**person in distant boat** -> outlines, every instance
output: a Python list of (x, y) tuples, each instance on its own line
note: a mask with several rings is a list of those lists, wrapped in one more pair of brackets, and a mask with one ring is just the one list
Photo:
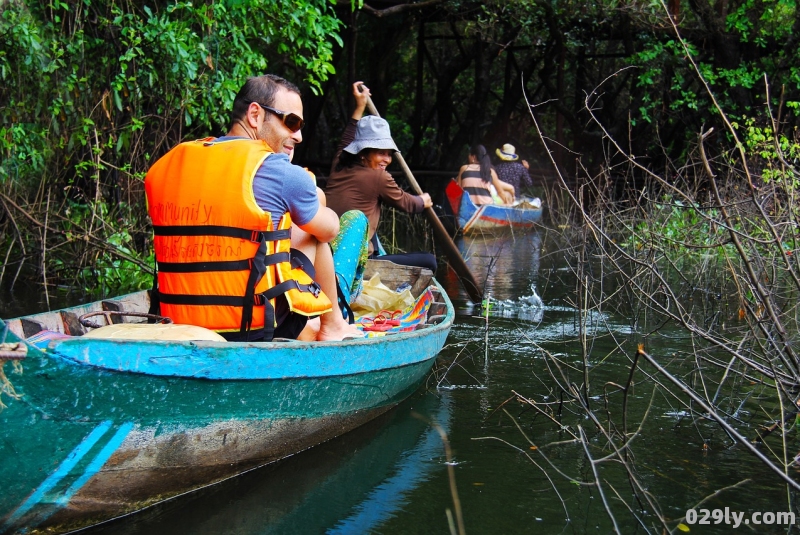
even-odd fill
[(512, 186), (501, 181), (493, 167), (489, 156), (484, 146), (479, 144), (471, 147), (468, 159), (468, 163), (460, 168), (456, 181), (462, 189), (468, 193), (473, 203), (477, 206), (495, 203), (491, 191), (491, 185), (495, 188), (502, 202), (506, 204), (513, 204), (515, 196), (515, 190)]
[(270, 340), (276, 337), (327, 340), (338, 340), (360, 334), (331, 302), (337, 294), (330, 242), (339, 232), (339, 217), (324, 205), (324, 197), (316, 186), (314, 176), (291, 162), (295, 146), (302, 141), (303, 109), (299, 88), (281, 77), (269, 74), (248, 79), (234, 98), (229, 130), (225, 136), (181, 143), (152, 165), (145, 179), (149, 213), (154, 226), (154, 242), (157, 265), (157, 291), (161, 312), (177, 323), (198, 325), (218, 332), (228, 340)]
[(504, 144), (502, 148), (496, 149), (497, 156), (500, 160), (495, 167), (495, 169), (500, 180), (514, 187), (516, 193), (520, 193), (524, 188), (529, 188), (534, 185), (529, 173), (529, 163), (525, 160), (519, 160), (519, 156), (516, 154), (514, 145), (508, 144)]
[[(408, 213), (419, 213), (433, 204), (428, 192), (418, 196), (403, 191), (386, 169), (391, 162), (393, 153), (399, 151), (392, 138), (388, 122), (377, 116), (363, 116), (370, 91), (361, 81), (352, 85), (356, 106), (342, 136), (325, 189), (328, 206), (340, 215), (350, 210), (358, 210), (366, 214), (369, 222), (370, 258), (379, 256), (376, 233), (380, 218), (382, 205), (386, 204)], [(435, 273), (437, 268), (436, 256), (426, 252), (411, 252), (413, 253), (381, 255), (380, 259), (403, 265), (424, 267)]]

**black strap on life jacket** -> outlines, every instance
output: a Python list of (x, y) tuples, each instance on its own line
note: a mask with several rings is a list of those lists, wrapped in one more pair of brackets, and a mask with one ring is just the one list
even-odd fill
[[(151, 316), (160, 316), (160, 293), (158, 287), (158, 269), (156, 268), (153, 275), (153, 281), (152, 288), (150, 292), (150, 304), (148, 312)], [(148, 323), (155, 323), (155, 319), (152, 318), (148, 320)]]
[[(249, 341), (249, 334), (251, 329), (256, 286), (266, 272), (267, 267), (266, 260), (267, 242), (263, 239), (259, 244), (257, 251), (254, 257), (250, 262), (250, 271), (246, 285), (245, 294), (243, 297), (243, 308), (240, 329), (240, 334), (244, 334), (247, 341)], [(274, 329), (273, 323), (264, 325), (265, 333)], [(268, 302), (267, 307), (271, 308)]]
[(290, 229), (286, 229), (270, 231), (262, 231), (215, 225), (181, 226), (174, 225), (170, 226), (157, 226), (153, 227), (155, 236), (166, 236), (170, 237), (189, 236), (214, 236), (236, 238), (247, 240), (254, 242), (267, 241), (276, 241), (290, 238), (291, 234)]
[(264, 329), (265, 339), (268, 341), (273, 340), (275, 328), (275, 312), (270, 300), (279, 296), (292, 289), (296, 289), (302, 292), (308, 292), (317, 297), (322, 290), (315, 280), (310, 284), (300, 284), (297, 280), (291, 279), (276, 285), (265, 292), (255, 295), (255, 302), (256, 306), (264, 305)]
[(304, 292), (312, 293), (316, 298), (321, 291), (321, 288), (317, 282), (313, 281), (309, 284), (301, 284), (297, 281), (293, 279), (289, 279), (276, 285), (265, 292), (256, 295), (262, 296), (263, 299), (270, 300), (290, 290), (295, 289)]
[[(187, 262), (157, 262), (157, 269), (166, 273), (192, 273), (249, 270), (244, 296), (199, 295), (187, 294), (163, 294), (157, 288), (157, 274), (153, 292), (156, 296), (156, 303), (162, 302), (167, 304), (184, 305), (232, 306), (243, 307), (240, 334), (248, 340), (252, 325), (253, 306), (265, 305), (265, 320), (264, 331), (267, 340), (271, 340), (274, 332), (274, 310), (268, 299), (263, 303), (255, 296), (255, 288), (266, 272), (268, 266), (291, 260), (288, 252), (266, 255), (267, 242), (290, 239), (291, 235), (290, 229), (270, 231), (261, 231), (214, 225), (203, 226), (154, 226), (154, 235), (172, 237), (191, 236), (211, 236), (239, 238), (260, 244), (253, 259), (230, 261)], [(154, 301), (151, 295), (151, 310)]]

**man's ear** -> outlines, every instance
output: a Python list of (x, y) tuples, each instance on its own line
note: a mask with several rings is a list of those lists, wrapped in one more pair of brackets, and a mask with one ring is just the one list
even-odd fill
[(259, 121), (259, 116), (261, 112), (260, 106), (257, 103), (253, 102), (249, 104), (249, 105), (245, 115), (245, 119), (248, 125), (252, 128), (256, 129), (260, 126)]

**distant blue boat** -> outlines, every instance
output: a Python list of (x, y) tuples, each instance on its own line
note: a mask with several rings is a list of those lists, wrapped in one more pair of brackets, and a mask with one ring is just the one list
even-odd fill
[(517, 204), (511, 206), (494, 204), (477, 206), (471, 200), (468, 193), (463, 190), (455, 180), (451, 180), (445, 191), (447, 201), (456, 219), (459, 231), (464, 234), (489, 233), (495, 233), (518, 230), (532, 229), (542, 218), (542, 209), (540, 200), (537, 205), (524, 200)]
[[(87, 338), (79, 316), (102, 311), (145, 312), (150, 304), (147, 291), (63, 310), (0, 321), (0, 361), (8, 381), (1, 400), (6, 406), (0, 414), (0, 457), (4, 493), (0, 494), (0, 534), (21, 533), (36, 529), (62, 533), (96, 524), (223, 480), (303, 450), (345, 433), (387, 411), (412, 393), (426, 377), (449, 332), (454, 316), (452, 304), (427, 269), (401, 267), (386, 261), (371, 261), (367, 275), (380, 271), (382, 282), (393, 289), (407, 281), (418, 301), (408, 320), (384, 336), (335, 342), (304, 343), (290, 340), (256, 343), (205, 341), (131, 340)], [(19, 365), (24, 373), (13, 373)]]

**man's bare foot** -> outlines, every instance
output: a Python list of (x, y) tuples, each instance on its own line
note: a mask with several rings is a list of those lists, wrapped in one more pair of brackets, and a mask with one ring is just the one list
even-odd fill
[(318, 317), (308, 319), (306, 325), (297, 338), (298, 341), (317, 341), (317, 336), (320, 330), (320, 321)]
[(328, 314), (333, 315), (329, 318), (326, 318), (327, 314), (322, 317), (321, 326), (317, 336), (317, 341), (337, 341), (342, 340), (347, 337), (363, 337), (364, 333), (355, 326), (347, 323), (341, 316), (341, 312), (337, 309)]

